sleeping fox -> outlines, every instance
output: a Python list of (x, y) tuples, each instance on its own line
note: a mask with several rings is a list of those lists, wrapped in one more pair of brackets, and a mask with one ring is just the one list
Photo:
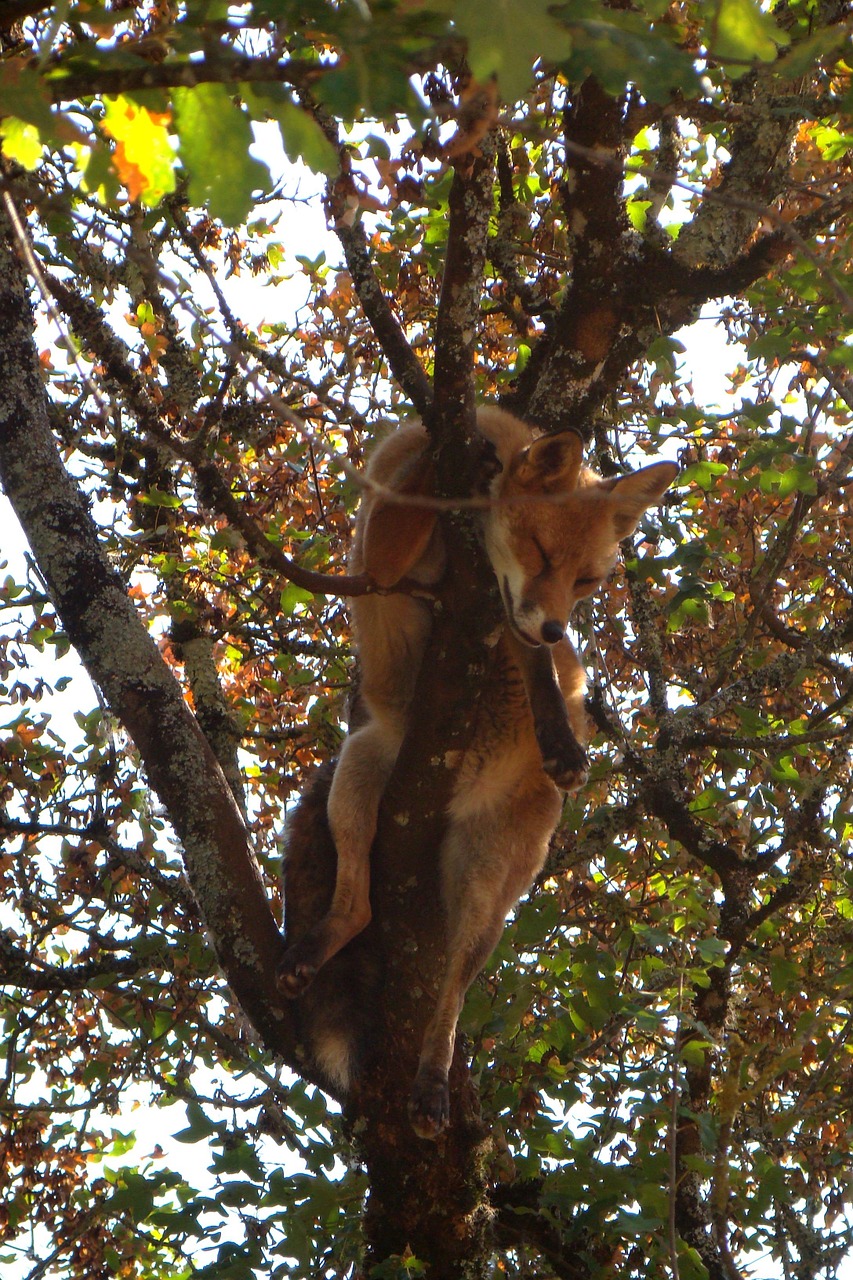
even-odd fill
[[(500, 589), (506, 622), (497, 641), (496, 678), (489, 680), (487, 714), (480, 715), (458, 771), (439, 858), (446, 923), (446, 965), (435, 1008), (425, 1035), (409, 1105), (412, 1126), (421, 1137), (435, 1138), (449, 1119), (448, 1073), (464, 994), (498, 942), (506, 916), (540, 871), (561, 810), (561, 791), (577, 790), (586, 781), (584, 673), (565, 631), (574, 604), (598, 589), (612, 568), (620, 541), (633, 531), (646, 508), (658, 501), (677, 475), (677, 465), (663, 461), (620, 478), (604, 480), (582, 464), (582, 439), (572, 431), (544, 435), (503, 410), (485, 407), (478, 412), (477, 431), (493, 446), (499, 466), (482, 519), (483, 540)], [(363, 930), (371, 918), (369, 872), (378, 808), (407, 730), (409, 708), (431, 628), (430, 606), (414, 595), (401, 593), (363, 595), (352, 600), (352, 617), (360, 662), (362, 721), (346, 738), (328, 796), (328, 820), (338, 859), (335, 883), (327, 913), (285, 951), (279, 970), (280, 989), (289, 997), (301, 996), (324, 964)], [(446, 566), (441, 526), (434, 509), (392, 502), (368, 487), (358, 517), (350, 567), (388, 588), (405, 578), (428, 587), (438, 583)], [(402, 494), (423, 493), (429, 482), (426, 428), (415, 422), (396, 431), (375, 451), (366, 475), (378, 485)], [(348, 1066), (343, 1059), (336, 1068), (327, 1059), (326, 1068), (345, 1089)]]

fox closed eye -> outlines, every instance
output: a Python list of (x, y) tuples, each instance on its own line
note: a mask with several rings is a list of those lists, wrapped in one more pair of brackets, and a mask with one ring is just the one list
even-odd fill
[(537, 537), (533, 534), (532, 539), (533, 544), (541, 559), (541, 566), (539, 573), (544, 573), (550, 570), (552, 566), (552, 558), (546, 551)]

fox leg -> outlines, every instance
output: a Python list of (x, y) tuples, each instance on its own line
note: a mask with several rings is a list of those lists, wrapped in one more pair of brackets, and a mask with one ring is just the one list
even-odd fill
[(487, 922), (483, 922), (475, 937), (467, 937), (462, 933), (450, 942), (445, 971), (433, 1016), (426, 1031), (418, 1066), (408, 1105), (409, 1116), (413, 1129), (421, 1138), (434, 1139), (446, 1128), (449, 1120), (449, 1088), (448, 1077), (455, 1043), (456, 1027), (468, 988), (498, 943), (505, 923), (503, 915), (496, 912)]
[[(507, 640), (522, 676), (545, 772), (561, 790), (569, 792), (579, 789), (587, 780), (588, 761), (579, 737), (583, 738), (583, 701), (584, 679), (583, 670), (569, 641), (564, 639), (553, 649), (545, 644), (533, 647), (522, 644), (508, 629)], [(568, 690), (558, 683), (555, 658), (563, 681), (568, 681)]]
[(468, 989), (501, 938), (507, 914), (529, 887), (545, 860), (550, 836), (559, 818), (561, 800), (553, 783), (540, 773), (537, 781), (523, 789), (516, 800), (498, 811), (473, 813), (450, 826), (441, 852), (448, 937), (445, 971), (438, 992), (435, 1009), (425, 1033), (418, 1067), (409, 1102), (409, 1118), (416, 1133), (423, 1138), (437, 1138), (450, 1119), (448, 1075), (455, 1045), (456, 1027)]
[(404, 730), (390, 722), (372, 720), (346, 739), (335, 771), (328, 802), (329, 822), (337, 853), (336, 881), (331, 903), (325, 915), (297, 942), (285, 951), (278, 969), (278, 985), (284, 995), (295, 999), (307, 988), (320, 968), (368, 924), (371, 917), (369, 896), (370, 878), (370, 852), (375, 834), (379, 804), (399, 752)]

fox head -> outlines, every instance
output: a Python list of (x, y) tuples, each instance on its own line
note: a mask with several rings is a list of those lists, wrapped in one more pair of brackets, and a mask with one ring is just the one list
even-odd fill
[[(494, 444), (501, 469), (491, 484), (492, 503), (484, 516), (484, 540), (501, 592), (508, 623), (522, 641), (532, 646), (556, 644), (563, 636), (575, 601), (592, 594), (607, 576), (615, 560), (619, 541), (632, 533), (644, 511), (658, 501), (677, 476), (678, 466), (664, 461), (619, 478), (605, 480), (583, 466), (581, 438), (571, 431), (542, 435), (531, 442), (529, 426), (493, 406), (478, 413), (478, 429)], [(361, 512), (360, 563), (381, 587), (392, 587), (408, 574), (423, 582), (437, 582), (443, 571), (444, 557), (435, 508), (367, 496)], [(422, 428), (414, 435), (411, 428), (389, 438), (377, 454), (385, 459), (379, 479), (402, 497), (433, 492), (433, 471)]]
[(572, 610), (577, 601), (594, 593), (614, 565), (619, 542), (635, 529), (645, 509), (658, 502), (679, 472), (675, 462), (659, 462), (622, 477), (604, 480), (582, 465), (583, 441), (575, 432), (568, 431), (541, 436), (511, 456), (493, 483), (492, 495), (496, 500), (484, 519), (485, 545), (500, 587), (508, 623), (521, 641), (531, 646), (557, 644), (563, 637)]

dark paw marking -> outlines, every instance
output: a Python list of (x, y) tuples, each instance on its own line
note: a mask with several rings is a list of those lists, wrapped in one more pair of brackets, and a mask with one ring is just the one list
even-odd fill
[(444, 1131), (449, 1121), (449, 1088), (446, 1076), (441, 1073), (426, 1072), (417, 1074), (408, 1104), (408, 1112), (411, 1125), (417, 1135), (423, 1139), (434, 1140)]
[(543, 761), (544, 770), (560, 789), (567, 792), (575, 792), (585, 785), (588, 779), (587, 759), (583, 753), (579, 762), (562, 760), (555, 758), (547, 759)]
[(543, 767), (546, 774), (564, 791), (576, 791), (586, 783), (588, 776), (588, 760), (585, 752), (575, 738), (570, 726), (566, 725), (547, 725), (537, 733), (537, 739), (543, 758)]
[(276, 977), (279, 990), (287, 998), (294, 999), (302, 995), (314, 979), (320, 966), (314, 953), (315, 948), (305, 939), (287, 950), (279, 964)]

